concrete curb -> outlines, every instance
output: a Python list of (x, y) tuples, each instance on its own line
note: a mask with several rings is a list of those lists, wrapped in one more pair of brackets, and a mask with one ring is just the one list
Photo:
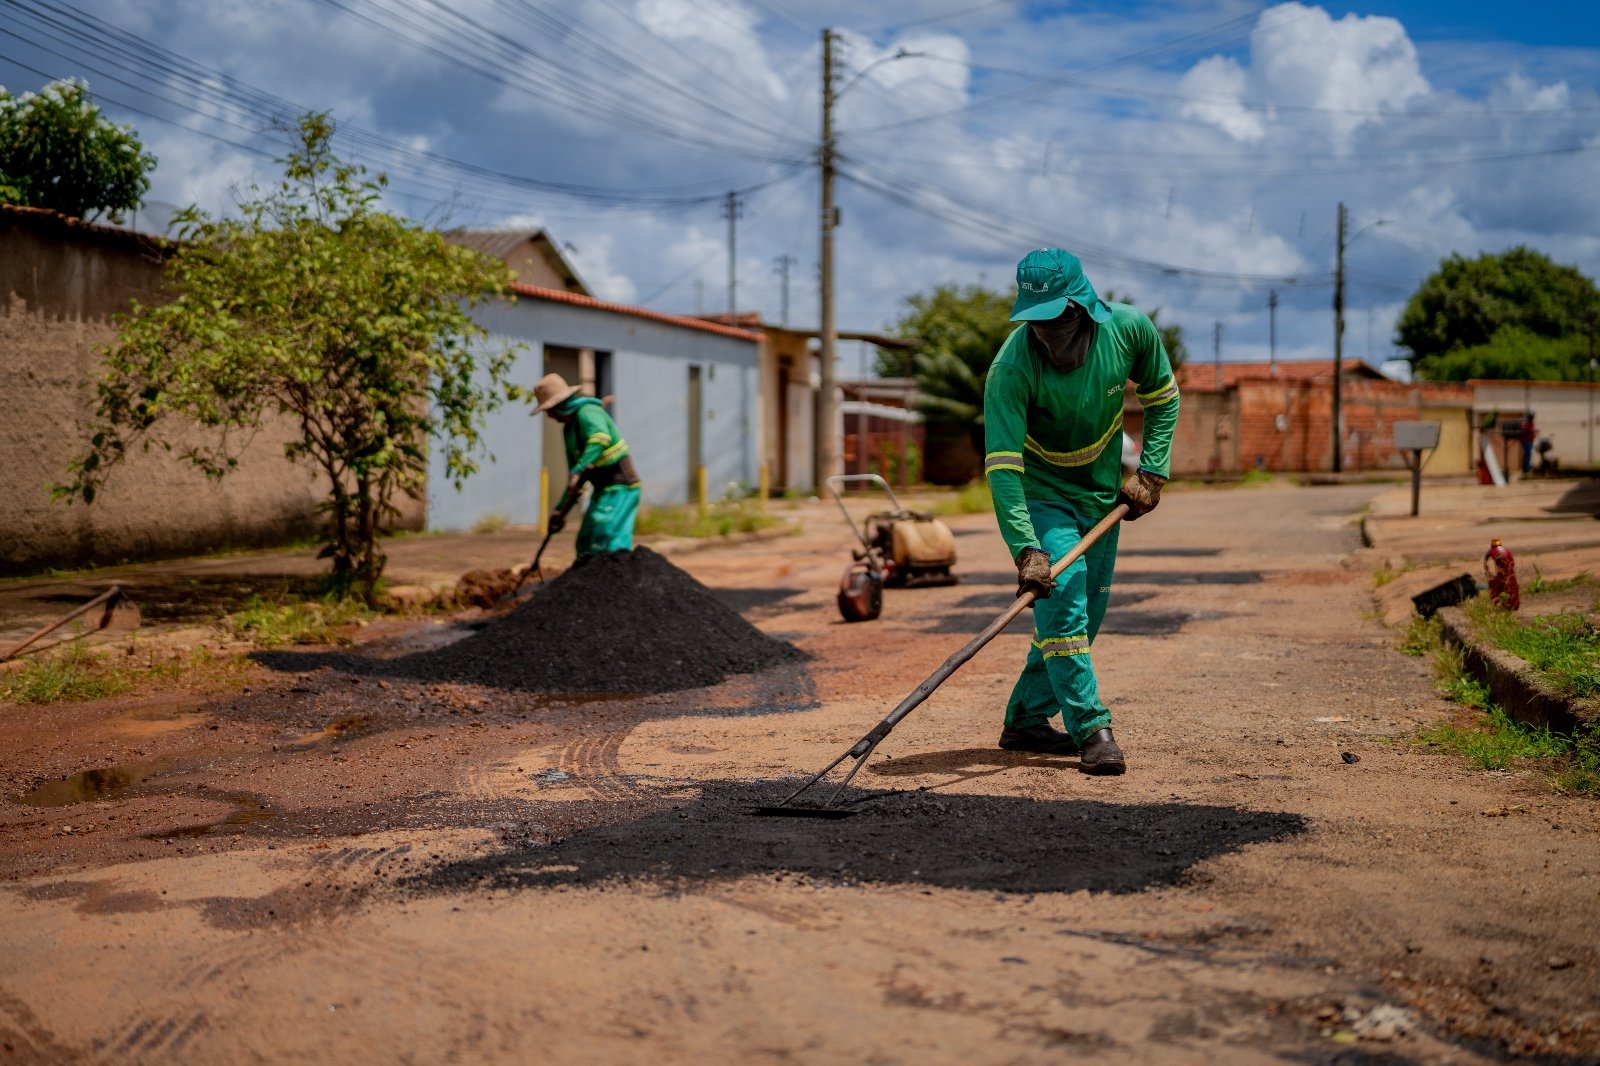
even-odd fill
[(1463, 608), (1447, 606), (1436, 613), (1442, 624), (1444, 639), (1462, 650), (1465, 668), (1484, 682), (1493, 701), (1517, 722), (1570, 735), (1580, 723), (1591, 728), (1600, 727), (1600, 701), (1569, 697), (1557, 692), (1524, 660), (1513, 654), (1477, 641)]

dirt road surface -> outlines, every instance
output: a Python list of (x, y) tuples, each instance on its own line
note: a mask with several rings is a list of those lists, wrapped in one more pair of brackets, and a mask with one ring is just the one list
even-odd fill
[[(897, 729), (858, 777), (857, 816), (840, 822), (761, 819), (744, 813), (842, 751), (1010, 601), (1015, 580), (990, 517), (957, 518), (960, 586), (888, 593), (881, 622), (842, 625), (831, 601), (849, 546), (842, 522), (782, 540), (700, 552), (675, 560), (766, 632), (798, 644), (809, 660), (685, 693), (577, 697), (317, 669), (315, 652), (255, 669), (242, 689), (39, 708), (0, 705), (5, 800), (0, 809), (0, 1062), (986, 1062), (1443, 1063), (1600, 1061), (1600, 816), (1593, 800), (1556, 796), (1527, 776), (1483, 774), (1407, 738), (1453, 712), (1376, 619), (1354, 519), (1375, 487), (1173, 491), (1158, 512), (1126, 529), (1111, 613), (1093, 654), (1132, 770), (1120, 779), (1080, 775), (1074, 758), (1006, 754), (995, 747), (1004, 699), (1027, 646), (1025, 623), (998, 638)], [(461, 636), (450, 626), (422, 623), (366, 651), (396, 657)], [(599, 631), (581, 655), (628, 655)]]

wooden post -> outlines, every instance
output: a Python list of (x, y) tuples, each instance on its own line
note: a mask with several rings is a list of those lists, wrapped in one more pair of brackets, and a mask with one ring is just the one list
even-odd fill
[(539, 472), (539, 517), (538, 530), (541, 535), (548, 533), (550, 504), (549, 495), (549, 473), (548, 468), (541, 465)]
[(697, 469), (697, 491), (698, 509), (701, 515), (705, 514), (708, 508), (707, 472), (705, 464), (700, 464)]
[(762, 463), (759, 467), (759, 485), (758, 489), (759, 509), (763, 517), (767, 514), (770, 491), (770, 474), (768, 464)]

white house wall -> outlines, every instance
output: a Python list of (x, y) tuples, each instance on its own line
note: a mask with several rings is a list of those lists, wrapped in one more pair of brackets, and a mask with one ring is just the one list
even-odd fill
[[(442, 450), (434, 442), (430, 447), (427, 493), (427, 529), (460, 531), (472, 528), (481, 519), (496, 516), (515, 524), (537, 524), (541, 518), (538, 493), (541, 438), (539, 421), (529, 415), (529, 405), (509, 402), (487, 415), (481, 433), (483, 448), (476, 457), (480, 469), (458, 488), (450, 482)], [(519, 356), (511, 368), (510, 380), (530, 390), (541, 375), (542, 352), (536, 348)], [(512, 337), (496, 335), (473, 346), (475, 351), (495, 351), (515, 343)], [(488, 375), (481, 365), (474, 379), (485, 388), (488, 384)]]
[[(757, 343), (751, 341), (605, 310), (523, 297), (514, 305), (499, 304), (472, 309), (473, 317), (491, 333), (496, 344), (520, 343), (526, 346), (513, 371), (514, 380), (529, 387), (542, 374), (544, 345), (611, 352), (613, 411), (642, 481), (644, 501), (656, 504), (691, 502), (695, 490), (688, 473), (688, 432), (689, 366), (702, 366), (702, 454), (712, 495), (718, 495), (729, 482), (753, 487), (758, 477), (759, 392)], [(484, 437), (497, 462), (487, 463), (459, 491), (450, 487), (437, 454), (430, 463), (429, 527), (439, 529), (468, 529), (486, 515), (502, 515), (516, 523), (538, 521), (538, 471), (543, 462), (538, 427), (522, 405), (510, 406), (490, 416)]]

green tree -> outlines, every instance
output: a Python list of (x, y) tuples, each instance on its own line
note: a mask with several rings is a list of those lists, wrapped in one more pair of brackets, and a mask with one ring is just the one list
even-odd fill
[[(1594, 282), (1573, 267), (1558, 265), (1541, 253), (1520, 246), (1501, 253), (1485, 253), (1471, 260), (1453, 254), (1413, 294), (1397, 323), (1396, 342), (1410, 351), (1418, 377), (1434, 380), (1464, 380), (1453, 375), (1466, 373), (1476, 358), (1498, 361), (1506, 357), (1528, 357), (1528, 365), (1504, 365), (1501, 376), (1520, 379), (1549, 374), (1546, 361), (1565, 346), (1536, 345), (1531, 340), (1566, 341), (1587, 334), (1600, 301)], [(1465, 359), (1451, 354), (1466, 350), (1479, 351), (1479, 356)], [(1576, 368), (1563, 368), (1558, 378), (1580, 373)], [(1501, 340), (1497, 336), (1506, 329), (1514, 330)]]
[(90, 97), (86, 82), (74, 79), (50, 83), (40, 92), (13, 96), (0, 86), (0, 202), (51, 209), (74, 217), (96, 217), (107, 211), (114, 220), (123, 212), (137, 208), (149, 187), (148, 173), (157, 164), (155, 156), (147, 152), (131, 126), (115, 124), (104, 118)]
[(70, 466), (71, 482), (56, 487), (56, 495), (91, 502), (111, 469), (133, 446), (174, 448), (162, 431), (197, 425), (217, 432), (213, 441), (184, 449), (180, 456), (214, 478), (236, 467), (240, 440), (273, 413), (294, 421), (300, 435), (285, 446), (287, 458), (315, 465), (328, 480), (324, 557), (331, 557), (336, 587), (371, 598), (385, 562), (377, 538), (397, 514), (396, 493), (418, 497), (424, 484), (429, 437), (439, 440), (449, 475), (458, 482), (473, 471), (483, 412), (522, 393), (505, 381), (513, 350), (475, 354), (470, 343), (484, 335), (465, 308), (506, 291), (511, 275), (501, 262), (445, 242), (441, 235), (377, 210), (383, 179), (336, 158), (329, 147), (334, 125), (327, 114), (308, 114), (299, 121), (300, 145), (286, 159), (283, 181), (240, 205), (238, 218), (216, 220), (193, 206), (178, 215), (179, 239), (165, 268), (173, 299), (157, 306), (132, 305), (106, 355), (88, 452)]
[[(1009, 320), (1013, 294), (976, 285), (962, 286), (947, 284), (906, 299), (909, 310), (893, 327), (898, 336), (922, 340), (922, 346), (913, 354), (912, 371), (919, 395), (918, 409), (932, 421), (968, 425), (981, 434), (984, 377), (993, 358), (1015, 326)], [(877, 364), (880, 375), (904, 374), (904, 354), (880, 351)]]
[(1557, 381), (1562, 380), (1589, 380), (1588, 355), (1590, 348), (1588, 336), (1576, 335), (1556, 339), (1540, 336), (1520, 326), (1513, 325), (1500, 328), (1487, 343), (1458, 349), (1430, 358), (1423, 365), (1428, 381), (1462, 381), (1481, 379)]
[[(1170, 364), (1175, 370), (1187, 360), (1188, 352), (1181, 325), (1175, 324), (1162, 325), (1160, 321), (1162, 309), (1157, 308), (1147, 313), (1152, 323), (1156, 326), (1169, 357)], [(1108, 290), (1103, 298), (1112, 302), (1122, 302), (1137, 306), (1137, 301), (1131, 297), (1122, 296)]]
[[(919, 393), (919, 409), (932, 421), (971, 425), (980, 444), (983, 415), (983, 384), (989, 365), (1016, 325), (1009, 320), (1015, 293), (980, 286), (942, 285), (927, 293), (906, 298), (910, 309), (893, 327), (898, 336), (919, 339), (924, 343), (912, 358), (912, 371)], [(1158, 309), (1149, 315), (1159, 330), (1175, 368), (1188, 355), (1180, 325), (1160, 325)], [(905, 354), (880, 350), (876, 360), (877, 374), (886, 377), (905, 374)], [(1103, 296), (1107, 301), (1132, 302), (1109, 291)]]

